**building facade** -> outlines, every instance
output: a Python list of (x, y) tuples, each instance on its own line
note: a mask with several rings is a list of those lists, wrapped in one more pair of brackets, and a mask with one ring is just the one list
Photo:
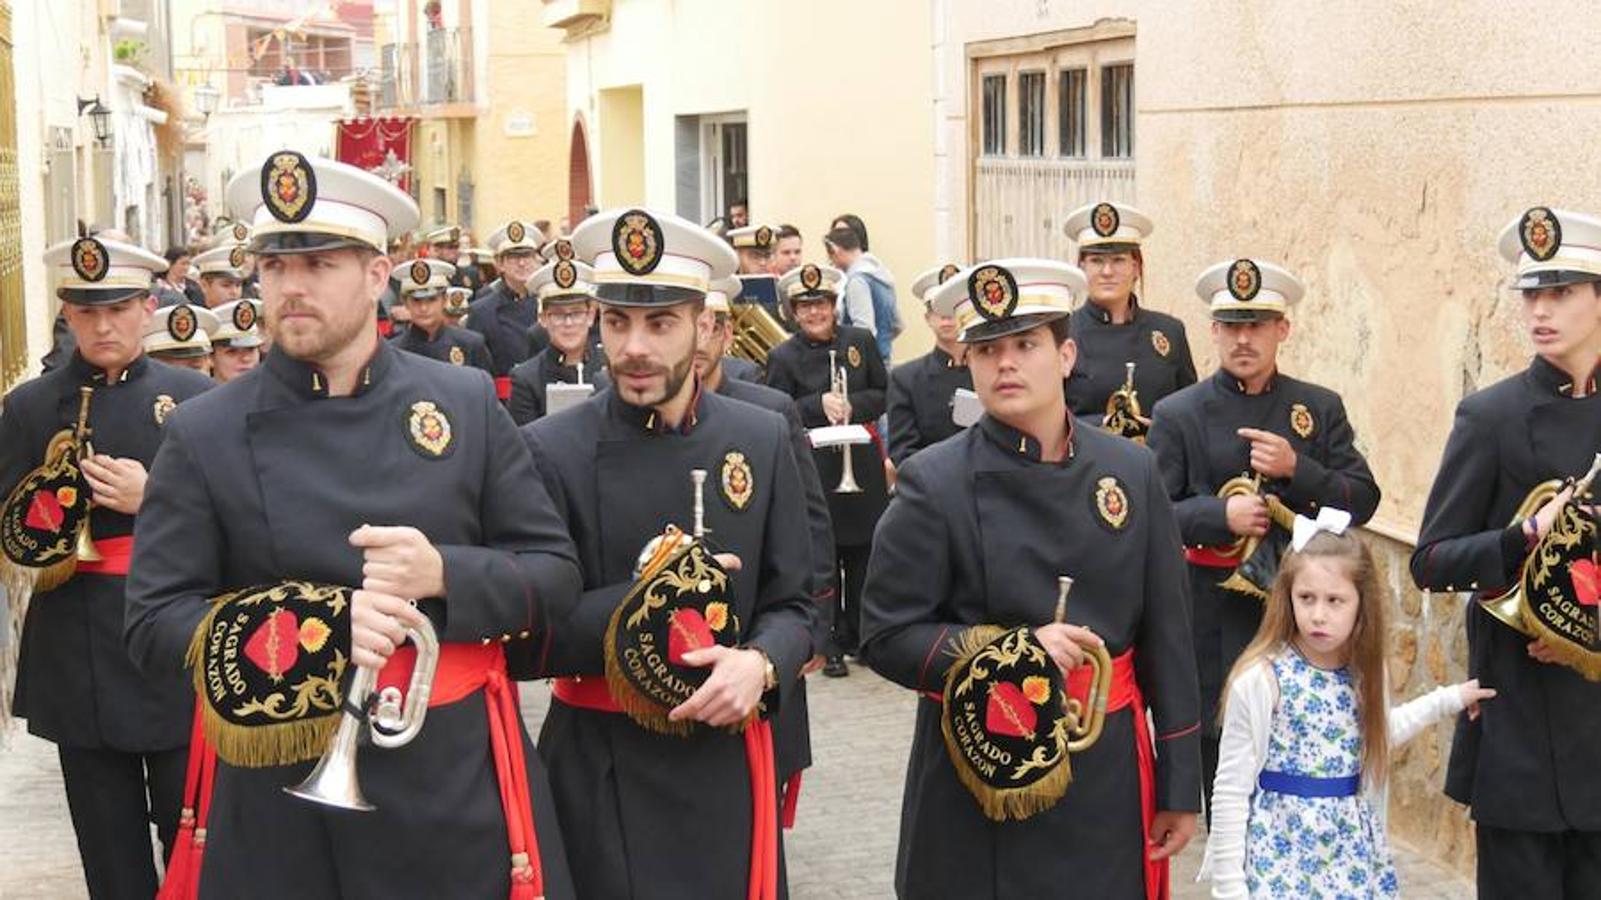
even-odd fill
[(933, 254), (934, 129), (928, 119), (932, 96), (929, 72), (930, 4), (921, 0), (856, 3), (822, 0), (802, 5), (714, 0), (553, 0), (544, 4), (544, 21), (567, 34), (568, 199), (570, 217), (587, 205), (602, 208), (644, 203), (704, 223), (723, 215), (731, 201), (747, 200), (752, 222), (795, 225), (802, 233), (807, 261), (826, 262), (820, 239), (835, 216), (854, 212), (868, 225), (871, 250), (896, 274), (905, 331), (895, 345), (897, 359), (921, 353), (932, 343), (907, 288), (917, 273), (938, 263)]
[(388, 116), (411, 116), (417, 120), (412, 137), (413, 190), (425, 224), (449, 222), (461, 225), (481, 242), (501, 224), (513, 217), (559, 223), (565, 211), (567, 149), (563, 103), (564, 57), (561, 32), (542, 26), (538, 0), (441, 0), (429, 3), (397, 4), (379, 16), (380, 45), (377, 113)]
[[(1411, 589), (1405, 568), (1457, 400), (1525, 365), (1530, 355), (1494, 244), (1500, 229), (1531, 205), (1601, 209), (1601, 173), (1586, 164), (1601, 68), (1592, 52), (1601, 24), (1587, 3), (1559, 2), (1523, 12), (1480, 0), (1459, 4), (1445, 17), (1434, 7), (1373, 2), (1313, 5), (1295, 2), (1150, 4), (1120, 0), (998, 0), (981, 4), (934, 0), (935, 118), (939, 130), (937, 244), (943, 254), (1067, 253), (1060, 222), (1074, 205), (1104, 198), (1130, 201), (1152, 215), (1158, 227), (1147, 243), (1143, 302), (1186, 319), (1203, 373), (1215, 367), (1203, 305), (1193, 295), (1194, 278), (1213, 261), (1248, 255), (1277, 260), (1306, 280), (1309, 296), (1291, 313), (1295, 329), (1284, 351), (1284, 370), (1340, 391), (1385, 497), (1369, 532), (1397, 595), (1393, 686), (1400, 697), (1460, 677), (1465, 656), (1461, 596), (1424, 596)], [(1405, 748), (1391, 794), (1391, 825), (1401, 838), (1465, 866), (1473, 848), (1467, 813), (1440, 795), (1450, 727)]]

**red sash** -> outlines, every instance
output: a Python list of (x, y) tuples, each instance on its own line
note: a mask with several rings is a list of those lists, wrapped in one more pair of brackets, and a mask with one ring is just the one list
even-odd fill
[(103, 559), (94, 561), (78, 560), (75, 572), (81, 574), (95, 574), (127, 576), (133, 550), (133, 535), (124, 536), (94, 541), (94, 547)]
[(1237, 557), (1225, 556), (1224, 551), (1230, 548), (1206, 547), (1186, 547), (1184, 553), (1186, 561), (1190, 564), (1210, 568), (1233, 569), (1239, 566), (1241, 560)]
[(497, 398), (503, 402), (509, 400), (512, 388), (510, 376), (500, 376), (494, 378), (494, 382), (496, 391)]
[[(544, 893), (522, 742), (516, 687), (507, 679), (503, 647), (497, 644), (442, 643), (429, 703), (430, 707), (456, 702), (482, 687), (485, 691), (491, 745), (511, 855), (511, 900), (535, 900)], [(206, 742), (201, 729), (201, 705), (197, 702), (178, 838), (158, 900), (191, 900), (197, 896), (216, 755)], [(404, 691), (409, 684), (417, 651), (409, 644), (396, 650), (377, 678), (377, 691), (392, 685)]]
[[(743, 731), (751, 780), (753, 807), (753, 827), (747, 900), (777, 900), (777, 790), (772, 733), (769, 721), (758, 719)], [(605, 712), (620, 713), (621, 709), (611, 695), (602, 676), (553, 679), (552, 685), (554, 698), (569, 706)]]
[[(1108, 713), (1131, 707), (1139, 775), (1143, 833), (1139, 838), (1145, 865), (1146, 900), (1166, 900), (1170, 892), (1170, 877), (1168, 860), (1153, 861), (1149, 859), (1148, 838), (1155, 814), (1155, 760), (1154, 745), (1146, 719), (1146, 707), (1138, 684), (1134, 666), (1134, 647), (1113, 659), (1113, 668), (1107, 708)], [(1068, 674), (1066, 690), (1088, 707), (1087, 699), (1093, 671), (1088, 665), (1081, 665)], [(943, 695), (924, 691), (923, 696), (937, 703), (943, 703)]]

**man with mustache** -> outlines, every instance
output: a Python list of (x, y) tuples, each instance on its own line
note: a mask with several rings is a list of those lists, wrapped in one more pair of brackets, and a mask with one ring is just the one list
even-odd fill
[[(1286, 311), (1305, 294), (1303, 283), (1282, 267), (1265, 261), (1242, 259), (1215, 264), (1199, 276), (1195, 291), (1210, 307), (1212, 338), (1221, 362), (1213, 376), (1169, 395), (1154, 406), (1148, 444), (1157, 455), (1186, 549), (1194, 607), (1194, 641), (1201, 686), (1203, 779), (1208, 818), (1220, 736), (1216, 709), (1229, 669), (1260, 626), (1264, 597), (1288, 539), (1294, 513), (1314, 517), (1322, 505), (1351, 511), (1354, 526), (1370, 520), (1381, 494), (1362, 454), (1338, 393), (1285, 375), (1278, 370), (1278, 351), (1292, 330)], [(1224, 498), (1217, 495), (1226, 482), (1241, 476), (1258, 480), (1259, 488)], [(1239, 559), (1233, 545), (1249, 537), (1261, 541), (1251, 559)]]
[(1466, 613), (1470, 675), (1498, 689), (1501, 697), (1477, 718), (1459, 717), (1445, 780), (1445, 794), (1471, 806), (1477, 840), (1478, 896), (1487, 900), (1601, 897), (1601, 780), (1595, 777), (1595, 736), (1601, 732), (1601, 686), (1557, 661), (1552, 641), (1532, 638), (1491, 617), (1476, 601), (1515, 585), (1525, 558), (1549, 532), (1572, 490), (1563, 490), (1525, 519), (1514, 518), (1528, 493), (1542, 481), (1570, 479), (1585, 472), (1601, 441), (1601, 217), (1535, 206), (1507, 225), (1499, 239), (1499, 253), (1515, 270), (1512, 290), (1535, 354), (1527, 367), (1461, 400), (1423, 516), (1410, 571), (1420, 589), (1474, 592)]
[[(771, 749), (761, 751), (766, 719), (783, 714), (794, 694), (801, 668), (812, 657), (812, 566), (802, 483), (783, 416), (708, 391), (695, 373), (695, 351), (710, 329), (702, 308), (712, 283), (732, 275), (737, 261), (728, 244), (696, 224), (670, 214), (633, 209), (603, 212), (585, 220), (570, 237), (577, 258), (593, 265), (612, 386), (572, 410), (525, 425), (522, 432), (578, 546), (585, 593), (571, 614), (557, 623), (550, 642), (512, 644), (530, 676), (554, 676), (552, 705), (540, 739), (579, 896), (601, 898), (775, 896), (778, 818)], [(658, 730), (643, 725), (639, 692), (619, 692), (605, 658), (618, 633), (633, 635), (632, 617), (612, 617), (634, 586), (641, 549), (669, 523), (689, 532), (697, 518), (690, 472), (705, 469), (704, 525), (727, 586), (714, 627), (724, 640), (667, 645), (667, 652), (650, 651), (665, 673), (651, 683), (666, 691), (698, 669), (710, 672), (685, 702), (657, 711)], [(712, 573), (693, 583), (711, 591)]]
[[(16, 387), (4, 398), (0, 424), (0, 539), (6, 555), (0, 566), (21, 565), (34, 584), (22, 631), (15, 689), (15, 713), (27, 720), (29, 732), (56, 744), (70, 812), (90, 897), (151, 897), (158, 881), (150, 844), (150, 824), (155, 823), (164, 852), (171, 853), (179, 814), (192, 692), (177, 671), (146, 679), (135, 669), (120, 640), (134, 527), (148, 497), (146, 469), (154, 459), (173, 408), (212, 386), (203, 374), (152, 362), (140, 341), (156, 307), (150, 283), (167, 262), (141, 248), (102, 236), (82, 238), (53, 246), (45, 252), (74, 344), (65, 365)], [(45, 452), (58, 432), (75, 427), (85, 387), (90, 389), (87, 442), (94, 452), (79, 463), (82, 478), (70, 483), (43, 482), (29, 475), (47, 461)], [(77, 522), (84, 509), (100, 560), (72, 563)]]
[[(228, 200), (236, 214), (250, 219), (272, 349), (260, 367), (208, 394), (215, 401), (176, 413), (153, 469), (128, 592), (126, 650), (151, 678), (194, 668), (216, 789), (196, 791), (194, 837), (205, 846), (196, 891), (201, 898), (574, 896), (542, 766), (518, 717), (503, 648), (516, 637), (544, 643), (578, 598), (578, 574), (572, 543), (486, 373), (401, 351), (375, 330), (376, 305), (391, 272), (386, 242), (417, 224), (416, 204), (393, 184), (353, 166), (282, 149), (229, 183)], [(359, 790), (376, 809), (359, 812), (319, 805), (284, 792), (307, 778), (341, 715), (367, 719), (368, 697), (347, 697), (358, 666), (404, 702), (422, 651), (405, 645), (411, 632), (432, 626), (439, 648), (424, 724), (404, 747), (359, 749)]]

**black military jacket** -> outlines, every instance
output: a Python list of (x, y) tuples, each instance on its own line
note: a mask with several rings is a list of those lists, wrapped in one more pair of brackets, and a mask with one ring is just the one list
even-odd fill
[(887, 403), (889, 456), (898, 466), (916, 451), (945, 439), (963, 430), (953, 420), (953, 395), (958, 388), (973, 389), (971, 371), (936, 346), (927, 354), (891, 369)]
[[(510, 370), (511, 393), (506, 406), (516, 424), (520, 426), (545, 416), (547, 408), (547, 386), (553, 383), (576, 384), (578, 376), (578, 367), (561, 364), (560, 355), (548, 346)], [(583, 376), (586, 383), (594, 384), (598, 393), (610, 385), (604, 354), (597, 349), (592, 349), (585, 355)]]
[[(828, 426), (821, 399), (830, 389), (829, 350), (835, 350), (836, 365), (846, 367), (852, 423), (864, 424), (876, 432), (878, 419), (884, 412), (888, 377), (872, 333), (854, 326), (837, 326), (832, 341), (812, 341), (797, 332), (770, 351), (767, 368), (767, 384), (794, 398), (807, 428)], [(872, 443), (851, 446), (853, 475), (863, 491), (847, 495), (833, 492), (841, 477), (844, 453), (837, 446), (813, 450), (814, 463), (828, 497), (835, 540), (839, 545), (854, 546), (870, 543), (874, 527), (887, 501), (887, 479), (882, 465), (881, 435)]]
[[(831, 608), (835, 562), (836, 558), (826, 495), (812, 459), (810, 442), (794, 402), (788, 395), (764, 385), (728, 377), (725, 357), (723, 378), (717, 390), (720, 395), (782, 414), (788, 423), (792, 449), (804, 489), (813, 574), (811, 588), (813, 598), (826, 605), (819, 610), (814, 626), (814, 646), (822, 647), (828, 638), (830, 618), (823, 610)], [(809, 725), (805, 680), (801, 679), (774, 724), (778, 777), (782, 779), (811, 765)]]
[(538, 310), (537, 299), (531, 295), (516, 296), (503, 280), (498, 279), (479, 292), (470, 305), (463, 326), (481, 335), (485, 340), (492, 362), (491, 374), (497, 377), (504, 376), (517, 364), (529, 358), (535, 352), (529, 336), (529, 329), (535, 324)]
[[(764, 698), (769, 716), (782, 713), (797, 685), (799, 668), (812, 656), (815, 605), (808, 592), (812, 574), (804, 495), (787, 428), (781, 416), (717, 394), (701, 393), (686, 428), (666, 430), (653, 409), (630, 406), (609, 390), (568, 411), (536, 421), (520, 429), (577, 544), (585, 591), (576, 609), (555, 626), (555, 639), (547, 647), (514, 642), (521, 674), (599, 678), (604, 671), (603, 638), (609, 618), (630, 587), (638, 553), (665, 525), (692, 526), (691, 468), (707, 469), (705, 517), (713, 550), (737, 554), (743, 569), (733, 577), (735, 617), (742, 627), (741, 643), (766, 651), (779, 677), (779, 687)], [(646, 731), (624, 715), (555, 703), (541, 732), (540, 751), (546, 759), (580, 897), (743, 896), (747, 885), (752, 809), (744, 740), (725, 731), (698, 729), (685, 738)], [(742, 509), (724, 486), (724, 473), (742, 463), (754, 488)]]
[[(1147, 444), (1156, 454), (1186, 547), (1216, 547), (1235, 540), (1227, 526), (1226, 503), (1216, 492), (1231, 478), (1250, 472), (1249, 443), (1235, 432), (1247, 426), (1284, 436), (1297, 454), (1297, 466), (1292, 479), (1264, 479), (1261, 493), (1275, 495), (1293, 512), (1314, 517), (1321, 506), (1333, 506), (1351, 513), (1353, 526), (1367, 523), (1378, 506), (1381, 492), (1356, 441), (1339, 395), (1330, 390), (1277, 373), (1261, 394), (1248, 395), (1231, 375), (1220, 369), (1207, 380), (1185, 388), (1157, 403)], [(1230, 570), (1192, 565), (1190, 571), (1204, 726), (1210, 735), (1217, 732), (1216, 710), (1229, 669), (1261, 624), (1262, 604), (1258, 599), (1218, 587)]]
[(1142, 826), (1131, 709), (1111, 713), (1098, 743), (1071, 758), (1073, 782), (1056, 806), (1022, 822), (992, 823), (956, 776), (941, 733), (941, 704), (925, 695), (942, 692), (952, 660), (951, 641), (973, 625), (1042, 625), (1053, 620), (1059, 574), (1075, 578), (1066, 618), (1101, 635), (1113, 658), (1133, 648), (1136, 676), (1156, 723), (1156, 809), (1193, 812), (1201, 800), (1197, 689), (1183, 558), (1171, 506), (1151, 453), (1138, 445), (1080, 425), (1074, 431), (1071, 457), (1060, 463), (1042, 463), (1038, 441), (987, 416), (965, 432), (915, 454), (900, 471), (896, 494), (876, 533), (862, 606), (862, 656), (880, 675), (926, 696), (920, 699), (903, 806), (897, 884), (902, 897), (1056, 897), (1070, 884), (1076, 897), (1144, 898)]
[(407, 327), (393, 339), (397, 348), (429, 358), (459, 366), (468, 365), (487, 371), (491, 370), (492, 362), (483, 337), (476, 332), (456, 326), (443, 325), (431, 339), (418, 327)]
[(1066, 386), (1066, 398), (1075, 415), (1100, 423), (1108, 400), (1125, 382), (1127, 362), (1136, 362), (1135, 387), (1142, 409), (1148, 418), (1157, 401), (1198, 380), (1184, 323), (1174, 316), (1140, 307), (1135, 300), (1130, 322), (1113, 324), (1108, 313), (1091, 301), (1083, 304), (1070, 317), (1070, 332), (1078, 347), (1078, 357)]
[(1532, 831), (1601, 830), (1601, 780), (1595, 776), (1596, 735), (1601, 734), (1601, 687), (1562, 665), (1540, 663), (1527, 655), (1528, 638), (1489, 616), (1474, 601), (1486, 591), (1497, 592), (1517, 579), (1526, 551), (1521, 528), (1511, 520), (1526, 496), (1539, 482), (1582, 475), (1601, 446), (1601, 393), (1572, 398), (1571, 377), (1539, 357), (1526, 369), (1461, 400), (1425, 510), (1411, 571), (1417, 586), (1433, 591), (1473, 591), (1466, 617), (1469, 646), (1468, 673), (1499, 693), (1476, 720), (1458, 719), (1446, 781), (1446, 794), (1472, 806), (1475, 821), (1493, 827)]
[[(185, 746), (194, 701), (186, 679), (174, 673), (147, 679), (136, 671), (123, 644), (124, 577), (81, 572), (56, 589), (32, 596), (20, 642), (15, 702), (17, 714), (27, 719), (30, 732), (65, 746), (133, 751), (155, 751)], [(97, 453), (137, 460), (148, 469), (156, 457), (172, 407), (211, 388), (214, 382), (199, 373), (138, 357), (115, 384), (106, 384), (104, 373), (73, 352), (64, 366), (20, 385), (5, 397), (0, 415), (0, 489), (7, 494), (28, 473), (43, 463), (47, 444), (58, 431), (75, 427), (80, 404), (80, 386), (94, 387), (89, 416), (89, 443)], [(136, 517), (95, 506), (90, 515), (90, 533), (98, 541), (132, 534)], [(152, 486), (147, 485), (143, 509), (148, 509)]]

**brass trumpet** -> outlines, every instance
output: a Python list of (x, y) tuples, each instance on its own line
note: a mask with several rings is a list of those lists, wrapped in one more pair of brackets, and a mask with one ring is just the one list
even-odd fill
[(1143, 443), (1148, 428), (1141, 420), (1143, 413), (1134, 384), (1135, 362), (1129, 360), (1126, 364), (1125, 380), (1121, 387), (1110, 395), (1107, 401), (1102, 425), (1105, 431)]
[[(1524, 604), (1522, 568), (1527, 565), (1526, 559), (1518, 576), (1507, 590), (1497, 594), (1481, 597), (1478, 604), (1496, 619), (1521, 633), (1531, 637), (1535, 636), (1523, 620), (1521, 611)], [(1518, 523), (1532, 516), (1562, 491), (1564, 484), (1561, 479), (1550, 479), (1535, 486), (1526, 496), (1512, 518), (1511, 523)], [(1601, 472), (1601, 453), (1597, 453), (1589, 470), (1574, 483), (1573, 498), (1587, 495), (1594, 480)]]
[[(1247, 535), (1238, 538), (1225, 549), (1219, 550), (1219, 555), (1236, 560), (1236, 567), (1219, 586), (1265, 600), (1271, 579), (1265, 584), (1256, 584), (1240, 571), (1256, 554), (1263, 541), (1262, 537)], [(1261, 496), (1261, 473), (1252, 472), (1231, 478), (1220, 487), (1216, 495), (1225, 501), (1235, 496)], [(1265, 498), (1271, 526), (1276, 525), (1287, 533), (1293, 530), (1295, 514), (1275, 496), (1268, 494)], [(1279, 559), (1265, 560), (1264, 568), (1267, 572), (1276, 573)]]
[[(1110, 656), (1104, 645), (1084, 648), (1087, 663), (1094, 671), (1086, 704), (1071, 696), (1065, 699), (1065, 711), (1069, 717), (1068, 732), (1069, 738), (1067, 748), (1070, 753), (1080, 752), (1095, 744), (1101, 735), (1107, 713), (1113, 668)], [(1066, 600), (1074, 582), (1071, 577), (1063, 575), (1058, 577), (1059, 593), (1056, 605), (1054, 621), (1061, 623), (1066, 622)]]
[[(833, 492), (838, 493), (861, 493), (862, 489), (854, 478), (852, 445), (846, 444), (840, 446), (843, 456), (843, 464), (841, 477)], [(837, 367), (837, 351), (831, 349), (829, 353), (830, 357), (831, 392), (839, 396), (842, 402), (848, 403), (848, 374), (844, 367)]]
[[(93, 388), (89, 386), (81, 386), (80, 391), (80, 407), (72, 439), (76, 461), (81, 463), (84, 458), (93, 455), (93, 449), (88, 440), (92, 432), (88, 422), (89, 411)], [(80, 561), (91, 562), (101, 561), (103, 558), (96, 548), (92, 536), (90, 521), (91, 515), (85, 514), (82, 526), (77, 532), (75, 557)], [(92, 510), (92, 500), (88, 507)]]
[(678, 528), (670, 525), (663, 533), (650, 539), (638, 555), (634, 569), (634, 579), (638, 581), (659, 563), (680, 549), (686, 548), (696, 541), (702, 540), (709, 531), (705, 525), (704, 485), (708, 474), (707, 469), (691, 469), (690, 474), (694, 492), (692, 530), (690, 534), (686, 534)]
[(358, 740), (364, 723), (374, 746), (391, 749), (410, 743), (421, 730), (426, 714), (439, 655), (439, 643), (433, 627), (425, 619), (421, 628), (407, 628), (407, 634), (418, 649), (412, 677), (403, 705), (397, 687), (387, 687), (373, 696), (378, 672), (374, 668), (358, 667), (350, 685), (345, 708), (325, 751), (310, 774), (297, 786), (283, 788), (290, 795), (319, 804), (354, 811), (371, 811), (376, 808), (365, 799), (360, 789), (356, 766)]

